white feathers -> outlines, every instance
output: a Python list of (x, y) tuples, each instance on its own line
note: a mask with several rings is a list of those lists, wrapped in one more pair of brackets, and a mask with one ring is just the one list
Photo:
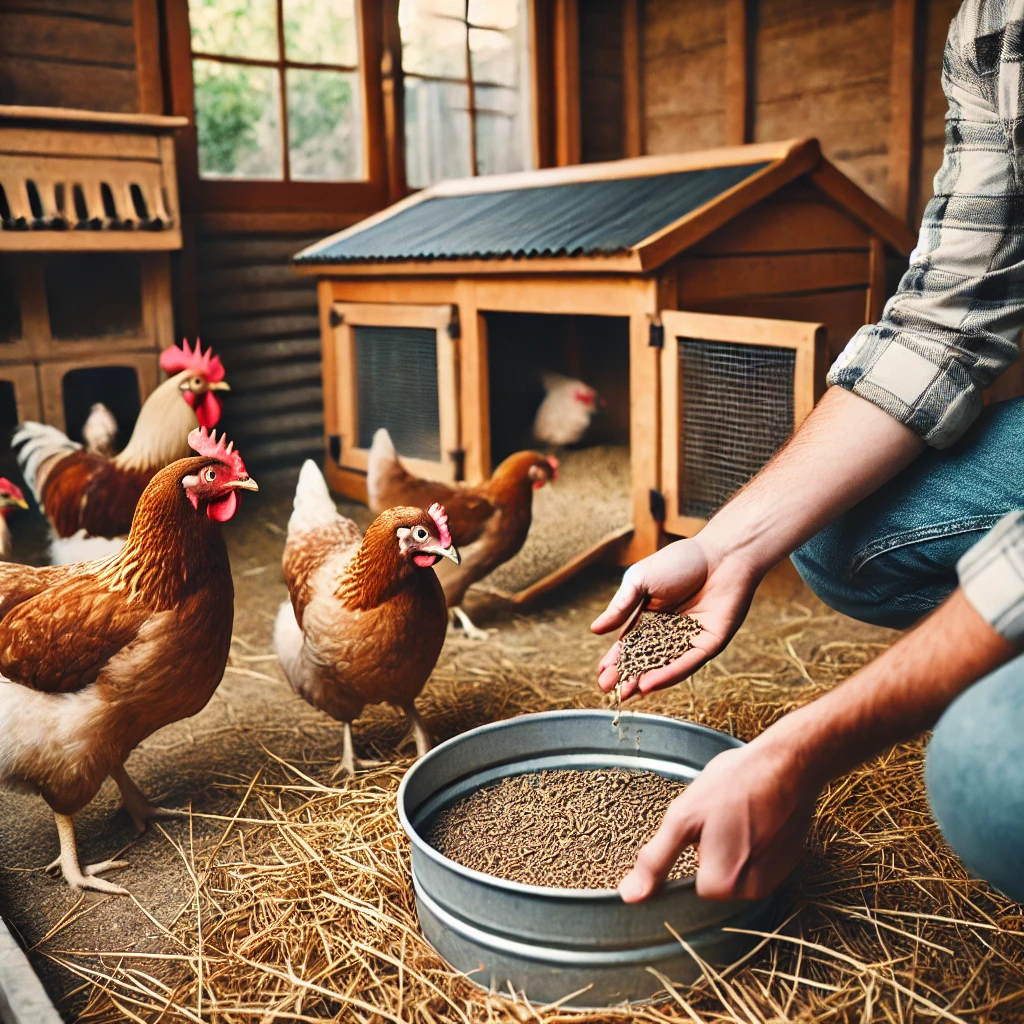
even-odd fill
[(122, 537), (109, 538), (89, 536), (83, 528), (70, 537), (62, 539), (51, 532), (50, 547), (50, 564), (57, 566), (101, 559), (117, 553), (123, 548), (126, 538)]
[(330, 525), (340, 518), (323, 475), (315, 463), (307, 459), (301, 467), (293, 504), (293, 511), (288, 524), (288, 534), (292, 535), (320, 526)]
[(87, 450), (96, 454), (109, 458), (114, 454), (118, 425), (116, 419), (109, 408), (100, 401), (92, 405), (90, 412), (82, 428), (82, 436)]
[(367, 477), (368, 503), (371, 508), (375, 509), (380, 507), (383, 488), (382, 476), (398, 462), (397, 452), (386, 428), (380, 428), (374, 434), (369, 454)]
[(40, 471), (48, 461), (57, 456), (64, 456), (80, 449), (81, 445), (72, 441), (61, 431), (55, 427), (33, 421), (25, 421), (18, 426), (11, 439), (11, 447), (17, 450), (17, 460), (23, 476), (36, 498), (37, 502), (41, 501), (41, 491), (46, 477), (40, 475)]
[(537, 442), (555, 446), (572, 445), (581, 441), (597, 410), (597, 393), (583, 382), (555, 373), (542, 373), (542, 380), (546, 394), (535, 416), (533, 431)]
[(302, 655), (304, 636), (299, 626), (290, 599), (281, 604), (275, 620), (273, 634), (273, 646), (292, 688), (298, 692), (298, 684), (303, 670)]

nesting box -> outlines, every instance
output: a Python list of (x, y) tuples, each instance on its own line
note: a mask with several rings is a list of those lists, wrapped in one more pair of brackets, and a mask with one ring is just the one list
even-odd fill
[[(665, 533), (690, 535), (767, 460), (809, 412), (824, 388), (826, 368), (860, 325), (877, 318), (916, 240), (910, 231), (822, 157), (817, 141), (807, 139), (443, 182), (297, 254), (298, 271), (319, 276), (328, 475), (336, 490), (363, 499), (368, 444), (376, 427), (388, 426), (401, 453), (423, 474), (450, 480), (481, 481), (501, 456), (528, 443), (540, 370), (554, 370), (592, 384), (608, 399), (608, 409), (595, 420), (596, 443), (628, 448), (625, 522), (573, 556), (582, 565), (631, 530), (628, 560), (653, 552)], [(581, 474), (581, 515), (587, 517), (586, 474)]]
[(182, 246), (172, 133), (186, 121), (182, 118), (111, 114), (55, 108), (0, 106), (0, 427), (26, 419), (39, 419), (75, 433), (86, 417), (92, 401), (103, 400), (112, 408), (123, 430), (129, 427), (142, 401), (158, 382), (158, 352), (174, 342), (169, 253)]

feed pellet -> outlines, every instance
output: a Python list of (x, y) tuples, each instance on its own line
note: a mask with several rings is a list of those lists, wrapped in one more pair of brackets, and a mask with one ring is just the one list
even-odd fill
[(669, 665), (692, 647), (693, 640), (704, 628), (693, 618), (684, 614), (645, 611), (640, 616), (633, 628), (624, 636), (616, 665), (620, 683), (639, 678), (643, 674)]
[[(653, 836), (671, 802), (686, 785), (651, 772), (617, 769), (551, 770), (508, 777), (496, 784), (476, 791), (440, 813), (428, 831), (426, 840), (442, 854), (467, 867), (510, 881), (562, 888), (615, 888), (632, 867), (640, 848)], [(697, 851), (689, 847), (678, 860), (669, 878), (682, 878), (696, 873)]]

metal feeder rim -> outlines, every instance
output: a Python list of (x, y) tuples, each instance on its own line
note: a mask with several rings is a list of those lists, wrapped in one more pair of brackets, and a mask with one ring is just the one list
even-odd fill
[[(589, 889), (542, 886), (508, 880), (469, 868), (443, 855), (426, 841), (412, 823), (406, 811), (405, 792), (412, 776), (431, 760), (470, 735), (509, 728), (522, 721), (539, 718), (590, 716), (600, 719), (611, 719), (615, 713), (604, 709), (560, 709), (521, 715), (478, 727), (450, 738), (435, 747), (415, 762), (402, 778), (397, 794), (398, 813), (402, 827), (417, 851), (444, 868), (475, 882), (484, 884), (513, 893), (574, 901), (584, 900), (590, 902), (621, 900), (618, 888)], [(659, 893), (678, 891), (695, 887), (695, 875), (667, 881), (659, 888)], [(677, 722), (684, 720), (649, 713), (622, 711), (619, 716), (627, 715), (641, 723), (667, 720)], [(736, 746), (742, 746), (743, 742), (727, 733), (700, 724), (701, 729), (717, 733)]]

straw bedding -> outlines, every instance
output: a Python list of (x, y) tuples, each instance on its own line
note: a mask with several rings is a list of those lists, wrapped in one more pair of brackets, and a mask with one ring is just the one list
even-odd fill
[[(558, 1006), (530, 1007), (519, 992), (487, 995), (447, 969), (418, 936), (406, 841), (395, 816), (395, 792), (408, 759), (332, 785), (330, 764), (288, 764), (270, 754), (260, 771), (234, 779), (234, 812), (218, 816), (212, 838), (193, 847), (191, 827), (164, 832), (191, 879), (179, 918), (161, 925), (166, 953), (144, 955), (115, 945), (109, 954), (62, 949), (58, 933), (45, 946), (48, 955), (79, 974), (92, 992), (80, 1020), (219, 1021), (473, 1022), (733, 1022), (1008, 1021), (1024, 1019), (1024, 913), (971, 878), (943, 843), (929, 815), (922, 785), (922, 747), (912, 742), (835, 782), (821, 797), (805, 859), (783, 890), (783, 922), (744, 962), (684, 989), (663, 978), (665, 992), (646, 1008), (577, 1013)], [(696, 680), (645, 699), (643, 709), (695, 720), (750, 739), (786, 711), (813, 698), (877, 655), (884, 644), (835, 640), (807, 643), (815, 628), (834, 635), (839, 618), (808, 613), (801, 621), (777, 619), (761, 636), (741, 635), (728, 669), (710, 666)], [(580, 651), (526, 649), (514, 659), (504, 652), (456, 654), (441, 665), (423, 700), (428, 719), (446, 731), (534, 709), (593, 705), (597, 698), (569, 667)]]

